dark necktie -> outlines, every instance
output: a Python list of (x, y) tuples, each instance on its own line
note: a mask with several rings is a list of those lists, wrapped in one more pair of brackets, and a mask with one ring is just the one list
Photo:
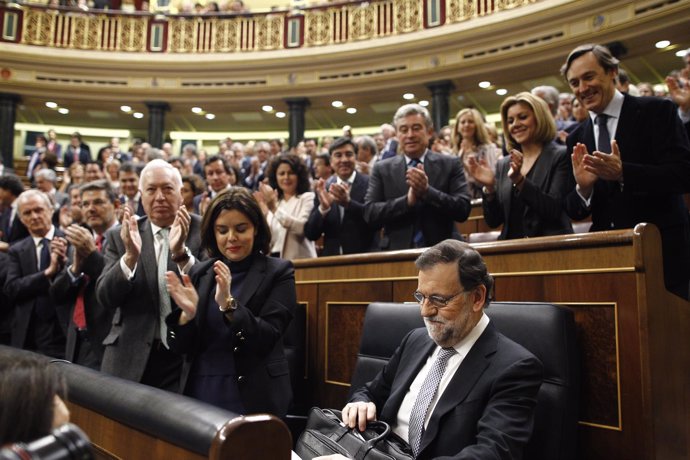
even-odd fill
[[(47, 292), (37, 294), (35, 306), (36, 308), (36, 313), (42, 320), (47, 320), (53, 317), (53, 308)], [(42, 246), (40, 251), (39, 264), (39, 272), (46, 270), (50, 264), (50, 240), (44, 237), (41, 241)]]
[(39, 271), (43, 271), (43, 270), (47, 269), (50, 264), (50, 241), (46, 237), (41, 240), (42, 247), (40, 252), (39, 267)]
[(439, 384), (447, 366), (448, 361), (453, 355), (457, 353), (454, 348), (442, 348), (433, 363), (421, 387), (410, 414), (408, 439), (416, 458), (421, 445), (421, 440), (424, 430), (424, 424), (432, 401), (437, 392)]
[(411, 168), (416, 168), (418, 164), (420, 164), (421, 163), (419, 159), (411, 159), (408, 163), (408, 169)]
[[(424, 236), (422, 231), (421, 218), (421, 204), (417, 203), (415, 207), (415, 211), (417, 215), (415, 223), (414, 231), (413, 236), (413, 247), (418, 248), (425, 246), (424, 241)], [(411, 159), (408, 163), (408, 169), (414, 168), (423, 163), (418, 159)]]
[(596, 120), (599, 129), (598, 138), (598, 151), (606, 153), (611, 153), (611, 141), (610, 134), (608, 130), (607, 123), (609, 116), (605, 114), (597, 115)]

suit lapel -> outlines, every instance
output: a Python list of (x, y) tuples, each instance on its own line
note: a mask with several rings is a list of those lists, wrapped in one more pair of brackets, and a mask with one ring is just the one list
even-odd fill
[(546, 190), (546, 184), (551, 166), (554, 159), (553, 150), (553, 144), (546, 144), (543, 148), (541, 153), (533, 165), (531, 173), (530, 179), (536, 186), (542, 190)]
[(409, 360), (399, 367), (399, 374), (394, 385), (395, 389), (391, 393), (389, 399), (386, 404), (387, 407), (394, 411), (390, 416), (390, 420), (394, 421), (397, 417), (397, 413), (404, 398), (417, 375), (435, 349), (436, 344), (425, 334), (425, 341), (418, 351), (412, 350), (413, 355)]
[(391, 177), (385, 178), (386, 182), (385, 186), (388, 187), (390, 184), (391, 192), (384, 198), (388, 199), (398, 197), (407, 193), (408, 187), (406, 183), (406, 173), (407, 167), (406, 160), (404, 155), (398, 155), (386, 161), (394, 162), (391, 166)]
[(420, 448), (420, 453), (437, 435), (440, 421), (443, 416), (454, 409), (462, 403), (490, 364), (492, 358), (497, 348), (497, 341), (498, 337), (493, 324), (489, 324), (463, 361), (441, 396), (432, 414), (427, 428), (422, 437)]
[[(615, 138), (618, 144), (621, 154), (622, 160), (630, 162), (635, 162), (637, 158), (631, 158), (632, 152), (637, 152), (640, 148), (633, 148), (628, 148), (635, 143), (635, 139), (638, 135), (640, 129), (650, 129), (637, 126), (638, 121), (645, 118), (638, 115), (639, 108), (632, 97), (628, 96), (624, 96), (624, 100), (617, 126)], [(627, 151), (627, 156), (624, 155)]]
[(583, 137), (582, 141), (586, 146), (589, 153), (593, 153), (596, 149), (596, 142), (595, 144), (593, 125), (591, 118), (588, 116), (583, 127)]
[(242, 284), (241, 291), (238, 297), (239, 305), (248, 306), (249, 304), (249, 300), (254, 296), (265, 277), (267, 261), (265, 257), (262, 257), (257, 254), (247, 274)]
[(199, 314), (197, 318), (198, 324), (205, 325), (206, 316), (209, 309), (205, 307), (209, 301), (208, 299), (215, 296), (214, 284), (215, 278), (215, 273), (213, 269), (213, 264), (210, 264), (204, 274), (199, 278), (197, 291), (199, 294), (199, 298), (197, 310)]

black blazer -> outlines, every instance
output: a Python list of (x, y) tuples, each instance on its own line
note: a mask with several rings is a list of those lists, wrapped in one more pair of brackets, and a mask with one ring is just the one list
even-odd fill
[[(138, 225), (142, 240), (142, 247), (135, 274), (132, 280), (127, 280), (120, 266), (120, 259), (126, 251), (120, 233), (121, 225), (106, 232), (105, 267), (96, 283), (96, 295), (100, 304), (113, 312), (112, 325), (102, 344), (105, 346), (101, 370), (112, 375), (139, 382), (144, 374), (159, 321), (159, 300), (157, 263), (155, 254), (154, 239), (149, 218), (139, 218)], [(204, 253), (200, 247), (200, 218), (193, 214), (186, 243), (198, 262)], [(179, 267), (168, 258), (167, 270), (178, 272)]]
[[(673, 102), (655, 97), (636, 97), (625, 95), (615, 137), (620, 150), (623, 167), (623, 188), (618, 182), (599, 180), (595, 183), (590, 208), (586, 206), (574, 189), (566, 198), (566, 211), (573, 220), (580, 220), (592, 214), (591, 231), (631, 228), (642, 222), (653, 223), (659, 228), (662, 240), (665, 284), (668, 289), (687, 298), (690, 275), (690, 225), (682, 194), (690, 192), (690, 143)], [(576, 142), (585, 144), (590, 153), (596, 150), (592, 122), (589, 118), (567, 137), (567, 150), (570, 155)]]
[(110, 329), (113, 315), (113, 311), (103, 307), (96, 297), (96, 281), (104, 269), (105, 261), (103, 254), (107, 245), (107, 240), (103, 240), (102, 253), (95, 249), (82, 263), (82, 271), (89, 278), (82, 278), (76, 285), (72, 284), (70, 276), (67, 271), (71, 262), (56, 276), (50, 288), (50, 295), (60, 312), (61, 316), (67, 319), (67, 336), (65, 354), (65, 359), (72, 362), (76, 362), (77, 356), (75, 355), (77, 338), (76, 328), (72, 320), (77, 297), (81, 289), (85, 284), (84, 299), (84, 310), (87, 328), (86, 333), (92, 349), (98, 356), (99, 360), (102, 359), (104, 348), (102, 344)]
[[(93, 161), (91, 155), (90, 149), (88, 145), (83, 143), (80, 145), (79, 162), (85, 165), (90, 162)], [(69, 144), (63, 154), (63, 160), (65, 169), (68, 169), (74, 161), (74, 154), (73, 150)]]
[(7, 207), (0, 215), (0, 230), (2, 233), (0, 240), (9, 243), (13, 243), (29, 236), (29, 232), (19, 218), (19, 213), (17, 213), (8, 233), (7, 228), (11, 214), (11, 208)]
[[(422, 437), (418, 459), (427, 459), (439, 457), (465, 459), (521, 459), (524, 447), (532, 433), (534, 408), (542, 381), (542, 364), (533, 354), (495, 330), (494, 325), (490, 323), (464, 359), (437, 403)], [(389, 361), (375, 378), (353, 394), (351, 401), (375, 402), (379, 419), (395, 426), (400, 406), (414, 379), (436, 347), (424, 327), (409, 332)]]
[[(340, 206), (334, 203), (328, 213), (324, 217), (319, 210), (320, 200), (316, 193), (313, 208), (304, 229), (305, 236), (314, 241), (318, 240), (323, 233), (324, 237), (324, 247), (321, 256), (339, 255), (341, 245), (344, 254), (364, 253), (372, 250), (372, 244), (374, 236), (374, 231), (363, 218), (364, 201), (369, 181), (369, 176), (357, 172), (350, 191), (350, 204), (344, 211), (341, 222)], [(338, 180), (333, 175), (326, 184), (327, 189)]]
[(534, 165), (529, 178), (525, 178), (522, 190), (517, 197), (513, 197), (513, 185), (508, 175), (510, 164), (510, 157), (499, 158), (496, 169), (496, 195), (490, 200), (484, 195), (482, 202), (486, 223), (492, 228), (504, 224), (499, 239), (506, 239), (509, 231), (509, 219), (512, 202), (516, 198), (524, 203), (523, 226), (525, 237), (531, 237), (573, 233), (571, 222), (563, 207), (563, 198), (574, 188), (574, 182), (570, 158), (566, 155), (565, 147), (552, 142), (544, 146), (540, 155)]
[(455, 226), (455, 221), (462, 222), (466, 220), (471, 210), (470, 197), (461, 162), (458, 158), (435, 153), (427, 149), (424, 166), (429, 181), (429, 189), (424, 199), (415, 207), (408, 207), (407, 202), (407, 193), (409, 188), (406, 182), (407, 165), (405, 155), (400, 155), (377, 162), (374, 166), (365, 199), (364, 218), (374, 228), (384, 226), (385, 236), (381, 241), (381, 250), (408, 249), (412, 247), (415, 222), (420, 221), (426, 247), (431, 246), (441, 241), (452, 237)]
[[(283, 336), (293, 316), (297, 304), (293, 264), (286, 260), (260, 255), (256, 255), (242, 286), (241, 295), (237, 298), (239, 305), (233, 316), (232, 322), (225, 321), (234, 337), (233, 349), (240, 393), (244, 408), (249, 413), (267, 412), (280, 417), (285, 416), (292, 398), (292, 391), (287, 361), (283, 344)], [(190, 272), (190, 277), (199, 294), (199, 309), (194, 320), (183, 326), (177, 325), (181, 310), (175, 309), (166, 320), (168, 327), (168, 343), (172, 351), (186, 355), (183, 367), (181, 387), (183, 391), (196, 356), (200, 353), (200, 337), (205, 334), (205, 324), (209, 299), (215, 296), (216, 285), (213, 264), (217, 258), (195, 265)]]
[[(24, 348), (27, 343), (28, 335), (33, 318), (39, 314), (35, 306), (39, 297), (49, 301), (49, 289), (51, 280), (45, 276), (43, 272), (38, 270), (38, 264), (35, 245), (32, 237), (30, 236), (17, 242), (10, 247), (4, 291), (14, 305), (14, 316), (11, 329), (12, 336), (11, 345), (17, 348)], [(53, 322), (58, 327), (54, 327), (52, 337), (45, 337), (43, 343), (35, 344), (39, 353), (60, 348), (59, 354), (60, 358), (64, 353), (65, 338), (64, 333), (67, 326), (66, 317), (59, 315), (54, 308), (49, 311), (40, 312), (40, 319), (43, 323)], [(63, 233), (56, 227), (55, 236), (65, 237)]]

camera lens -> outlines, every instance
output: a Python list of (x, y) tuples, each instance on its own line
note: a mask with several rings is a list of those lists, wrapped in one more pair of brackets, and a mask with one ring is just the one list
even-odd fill
[(0, 460), (92, 460), (92, 456), (90, 442), (86, 434), (74, 424), (66, 424), (56, 429), (49, 435), (27, 444), (21, 443), (13, 444), (11, 447), (0, 450)]

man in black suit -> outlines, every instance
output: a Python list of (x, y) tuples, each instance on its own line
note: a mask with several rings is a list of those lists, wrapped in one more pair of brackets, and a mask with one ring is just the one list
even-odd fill
[(120, 184), (120, 200), (121, 204), (128, 207), (131, 213), (141, 217), (146, 216), (143, 206), (139, 189), (139, 167), (135, 164), (131, 162), (125, 162), (120, 167), (118, 174), (118, 180)]
[(575, 95), (589, 111), (590, 116), (568, 136), (566, 143), (571, 157), (577, 187), (566, 198), (566, 211), (571, 218), (580, 220), (592, 214), (592, 231), (631, 228), (642, 222), (653, 223), (659, 228), (661, 235), (665, 285), (668, 290), (684, 298), (688, 298), (688, 284), (690, 280), (690, 223), (682, 195), (690, 190), (690, 143), (672, 101), (650, 97), (635, 97), (622, 94), (616, 90), (615, 83), (619, 61), (611, 55), (608, 49), (600, 45), (583, 45), (572, 51), (563, 66), (562, 71)]
[(79, 162), (85, 165), (86, 164), (92, 161), (90, 147), (82, 141), (82, 138), (79, 132), (74, 132), (70, 139), (70, 143), (65, 150), (63, 157), (63, 160), (65, 169), (69, 169), (72, 163)]
[(11, 174), (0, 177), (0, 252), (7, 252), (10, 244), (24, 238), (29, 235), (28, 231), (22, 222), (18, 215), (16, 198), (24, 191), (23, 182), (15, 175)]
[(105, 232), (117, 225), (116, 212), (120, 205), (117, 195), (105, 180), (86, 183), (80, 187), (81, 207), (87, 227), (73, 224), (65, 230), (67, 240), (73, 248), (70, 264), (57, 275), (50, 288), (51, 299), (63, 310), (60, 314), (67, 319), (67, 338), (65, 357), (69, 361), (99, 370), (104, 350), (102, 343), (110, 329), (113, 311), (103, 308), (96, 297), (96, 281), (104, 268)]
[(208, 185), (208, 190), (194, 197), (193, 204), (195, 213), (202, 215), (208, 207), (212, 199), (222, 192), (228, 190), (233, 187), (230, 183), (233, 171), (230, 165), (226, 159), (219, 155), (214, 155), (207, 158), (204, 165), (204, 176)]
[(53, 210), (50, 200), (43, 192), (31, 189), (24, 192), (17, 198), (19, 217), (30, 232), (29, 236), (10, 246), (4, 291), (14, 305), (14, 315), (11, 331), (11, 343), (14, 347), (27, 349), (58, 358), (63, 358), (65, 344), (64, 325), (48, 295), (50, 283), (64, 265), (66, 259), (67, 245), (62, 233), (52, 225), (51, 219)]
[(480, 255), (467, 244), (456, 240), (446, 240), (425, 251), (415, 263), (419, 270), (418, 287), (413, 296), (419, 303), (426, 327), (411, 331), (382, 370), (373, 380), (354, 392), (350, 402), (342, 409), (343, 421), (353, 428), (365, 429), (367, 422), (378, 418), (390, 424), (394, 432), (409, 443), (418, 459), (442, 458), (485, 459), (521, 459), (524, 446), (531, 437), (536, 399), (542, 380), (542, 366), (540, 361), (528, 351), (497, 331), (483, 310), (488, 306), (493, 282)]
[(402, 154), (376, 163), (371, 176), (365, 201), (364, 218), (374, 228), (384, 226), (384, 234), (379, 247), (383, 250), (394, 250), (430, 246), (452, 236), (454, 232), (455, 221), (466, 221), (471, 209), (470, 198), (461, 162), (457, 158), (435, 153), (428, 149), (429, 140), (433, 134), (433, 126), (428, 110), (417, 104), (410, 104), (400, 107), (393, 118)]
[(187, 212), (183, 204), (181, 193), (182, 181), (178, 170), (161, 158), (148, 163), (141, 173), (140, 186), (141, 198), (147, 217), (138, 218), (126, 207), (124, 211), (123, 224), (106, 232), (105, 268), (97, 281), (96, 294), (100, 304), (114, 312), (111, 329), (103, 342), (105, 346), (101, 370), (116, 376), (173, 391), (178, 391), (182, 358), (171, 352), (166, 343), (167, 328), (164, 319), (174, 307), (165, 286), (165, 271), (187, 272), (200, 256), (200, 218)]
[(374, 232), (364, 219), (363, 213), (365, 196), (367, 189), (369, 176), (355, 172), (357, 146), (350, 138), (342, 137), (335, 140), (329, 147), (330, 165), (336, 173), (326, 181), (319, 179), (315, 187), (316, 194), (313, 208), (304, 229), (307, 238), (316, 241), (324, 234), (324, 247), (321, 255), (325, 256), (369, 252), (372, 248)]

